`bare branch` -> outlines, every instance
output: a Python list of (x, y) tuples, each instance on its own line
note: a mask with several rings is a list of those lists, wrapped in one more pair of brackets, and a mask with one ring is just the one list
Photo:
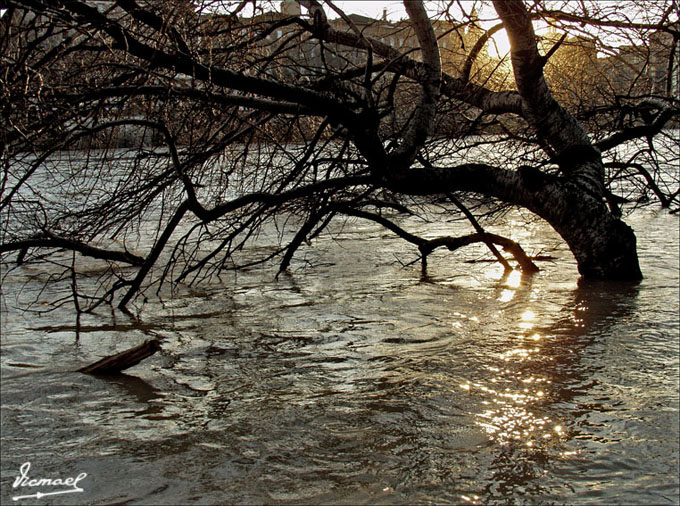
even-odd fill
[(680, 116), (680, 108), (662, 102), (645, 100), (640, 103), (640, 107), (651, 106), (657, 109), (658, 111), (652, 122), (648, 124), (625, 128), (596, 143), (595, 146), (602, 152), (608, 151), (624, 143), (637, 138), (646, 137), (652, 137), (658, 134), (672, 119)]
[(353, 208), (345, 207), (341, 209), (342, 213), (376, 222), (394, 233), (403, 239), (417, 246), (422, 256), (423, 265), (425, 266), (429, 254), (439, 247), (445, 247), (452, 251), (476, 243), (494, 243), (499, 245), (514, 256), (523, 271), (530, 273), (538, 272), (538, 268), (526, 254), (519, 244), (509, 239), (495, 234), (479, 233), (458, 237), (443, 237), (427, 240), (410, 233), (382, 216)]
[(22, 251), (34, 248), (39, 249), (64, 249), (78, 252), (85, 256), (110, 261), (125, 263), (136, 266), (142, 266), (145, 259), (126, 251), (123, 252), (98, 248), (76, 240), (57, 236), (47, 231), (44, 235), (17, 241), (8, 242), (0, 245), (0, 253), (15, 251)]

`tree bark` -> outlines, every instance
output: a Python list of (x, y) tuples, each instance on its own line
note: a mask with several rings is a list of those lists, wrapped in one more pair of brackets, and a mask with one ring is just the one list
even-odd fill
[(537, 170), (525, 173), (521, 184), (527, 192), (521, 199), (523, 204), (548, 221), (568, 244), (578, 263), (579, 272), (586, 278), (628, 280), (638, 280), (642, 278), (637, 255), (635, 236), (633, 230), (611, 213), (605, 201), (604, 167), (600, 150), (593, 145), (584, 129), (574, 117), (555, 100), (544, 78), (543, 69), (545, 58), (539, 53), (530, 16), (522, 0), (494, 0), (495, 9), (503, 21), (510, 41), (512, 62), (517, 89), (522, 99), (523, 116), (546, 145), (557, 153), (557, 162), (563, 176), (552, 181)]
[(642, 275), (637, 254), (635, 234), (631, 228), (611, 213), (606, 203), (600, 196), (584, 191), (583, 187), (573, 182), (568, 181), (559, 185), (554, 192), (549, 192), (538, 199), (534, 198), (533, 210), (547, 221), (562, 237), (570, 248), (577, 262), (579, 272), (584, 278), (638, 281), (642, 279)]
[[(60, 103), (60, 117), (43, 110), (39, 120), (5, 134), (5, 144), (24, 137), (23, 129), (40, 138), (55, 122), (70, 132), (66, 142), (54, 139), (53, 149), (71, 145), (71, 141), (119, 123), (144, 125), (164, 132), (177, 175), (187, 198), (145, 259), (125, 253), (105, 252), (69, 239), (58, 239), (61, 246), (107, 260), (127, 262), (141, 267), (133, 280), (122, 279), (115, 288), (130, 287), (120, 304), (122, 308), (136, 294), (185, 213), (193, 213), (204, 225), (228, 218), (230, 213), (253, 205), (254, 212), (313, 196), (361, 188), (375, 189), (383, 187), (406, 194), (441, 194), (461, 190), (489, 196), (527, 208), (548, 221), (569, 245), (585, 278), (641, 279), (633, 231), (608, 209), (601, 151), (640, 136), (657, 134), (677, 112), (677, 108), (646, 102), (658, 112), (648, 125), (628, 127), (594, 144), (583, 125), (555, 99), (542, 71), (547, 57), (539, 52), (529, 10), (521, 0), (500, 0), (493, 2), (511, 41), (513, 70), (517, 91), (494, 91), (469, 81), (470, 66), (484, 39), (474, 46), (459, 78), (443, 74), (435, 32), (421, 2), (405, 2), (423, 56), (420, 63), (399, 50), (359, 32), (341, 32), (330, 26), (318, 0), (301, 0), (313, 19), (286, 18), (321, 41), (359, 48), (370, 53), (366, 64), (335, 74), (320, 74), (314, 85), (301, 80), (295, 84), (268, 76), (259, 77), (244, 69), (201, 59), (181, 33), (148, 8), (129, 0), (118, 3), (137, 22), (129, 23), (81, 1), (61, 2), (59, 10), (46, 0), (12, 0), (11, 4), (46, 16), (67, 26), (87, 26), (92, 33), (91, 44), (113, 57), (119, 54), (143, 76), (152, 68), (162, 79), (149, 81), (96, 75), (96, 83), (71, 90), (58, 81), (30, 92), (18, 88), (14, 97), (35, 99), (38, 104)], [(360, 170), (348, 166), (345, 172), (328, 171), (325, 177), (269, 185), (226, 201), (219, 199), (213, 203), (194, 190), (193, 174), (199, 174), (196, 156), (181, 161), (169, 129), (157, 120), (129, 118), (95, 123), (84, 132), (69, 125), (90, 125), (74, 119), (89, 117), (89, 109), (78, 112), (80, 101), (102, 104), (113, 98), (135, 98), (139, 95), (151, 96), (168, 106), (180, 97), (201, 105), (223, 105), (225, 115), (230, 106), (300, 117), (321, 117), (354, 143), (361, 156)], [(484, 113), (509, 113), (524, 119), (535, 133), (548, 156), (560, 167), (559, 176), (546, 174), (539, 169), (505, 169), (472, 163), (452, 168), (414, 167), (414, 157), (424, 147), (443, 96), (478, 107)], [(420, 97), (405, 129), (389, 142), (380, 135), (381, 117), (371, 95), (372, 73), (389, 72), (410, 79), (420, 86)], [(345, 93), (340, 82), (357, 72), (365, 75), (363, 100)], [(0, 208), (9, 205), (40, 164), (35, 163), (0, 203)], [(55, 237), (40, 245), (18, 240), (0, 247), (19, 250), (22, 260), (28, 248), (56, 246)], [(199, 140), (191, 149), (201, 150), (207, 141)], [(373, 54), (384, 58), (373, 64)]]
[[(390, 189), (404, 194), (440, 194), (449, 191), (467, 191), (487, 195), (509, 203), (527, 208), (545, 220), (558, 232), (568, 245), (577, 260), (579, 271), (585, 278), (639, 281), (642, 277), (637, 255), (635, 235), (632, 229), (611, 213), (603, 196), (593, 189), (589, 181), (572, 175), (559, 177), (545, 174), (538, 169), (522, 168), (516, 171), (503, 169), (482, 164), (467, 164), (456, 167), (411, 170), (390, 182)], [(596, 160), (580, 162), (578, 165), (602, 163)], [(582, 169), (593, 173), (598, 168), (586, 167)]]

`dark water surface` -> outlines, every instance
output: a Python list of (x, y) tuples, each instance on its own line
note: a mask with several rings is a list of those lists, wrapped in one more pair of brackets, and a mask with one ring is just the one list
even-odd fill
[[(599, 504), (678, 504), (679, 404), (679, 249), (677, 216), (639, 212), (627, 220), (636, 229), (645, 281), (636, 286), (607, 283), (580, 285), (573, 260), (551, 230), (516, 219), (514, 235), (530, 253), (549, 250), (560, 259), (541, 263), (542, 272), (528, 280), (516, 274), (504, 277), (496, 264), (463, 262), (484, 255), (479, 249), (433, 255), (428, 279), (421, 279), (418, 264), (402, 267), (416, 257), (413, 249), (371, 223), (348, 224), (300, 252), (290, 275), (274, 281), (275, 267), (225, 275), (222, 282), (179, 291), (173, 298), (149, 299), (136, 321), (118, 312), (84, 316), (77, 341), (71, 308), (45, 314), (21, 313), (14, 307), (24, 299), (40, 298), (41, 274), (28, 268), (8, 279), (2, 288), (2, 504), (446, 503)], [(131, 347), (151, 337), (163, 338), (163, 352), (113, 380), (70, 372), (105, 355)], [(78, 483), (84, 492), (13, 501), (11, 497), (59, 488), (11, 487), (22, 463), (31, 462), (31, 478), (88, 476)], [(463, 232), (464, 225), (453, 224), (446, 230), (426, 230), (415, 220), (406, 226), (423, 234)]]

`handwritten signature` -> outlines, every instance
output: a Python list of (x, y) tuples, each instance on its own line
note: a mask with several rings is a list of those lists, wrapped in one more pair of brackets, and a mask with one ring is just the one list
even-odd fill
[(39, 499), (47, 496), (80, 492), (84, 492), (84, 489), (78, 487), (78, 482), (87, 477), (87, 473), (79, 473), (76, 477), (60, 478), (30, 478), (28, 474), (31, 466), (31, 462), (26, 462), (20, 468), (20, 475), (17, 476), (13, 484), (13, 488), (28, 487), (72, 487), (62, 490), (58, 490), (47, 492), (36, 492), (32, 494), (24, 495), (18, 495), (11, 498), (15, 501), (31, 498), (35, 498)]

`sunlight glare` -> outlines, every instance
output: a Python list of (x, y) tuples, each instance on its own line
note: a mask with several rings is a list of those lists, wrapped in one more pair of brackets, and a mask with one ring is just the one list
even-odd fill
[(505, 30), (501, 30), (495, 33), (490, 39), (488, 45), (488, 53), (490, 57), (497, 58), (503, 58), (509, 55), (510, 51), (510, 43)]
[(523, 329), (532, 329), (534, 325), (533, 321), (535, 320), (536, 315), (532, 310), (528, 310), (521, 314), (521, 318), (522, 322), (519, 323), (519, 327)]
[(501, 295), (498, 299), (501, 302), (509, 302), (513, 298), (515, 294), (515, 290), (508, 289), (504, 289)]
[(531, 321), (535, 319), (536, 315), (533, 311), (529, 310), (528, 310), (523, 313), (522, 313), (521, 317), (523, 321)]
[(512, 288), (518, 288), (521, 284), (522, 272), (518, 270), (513, 270), (509, 275), (505, 283), (507, 287)]

